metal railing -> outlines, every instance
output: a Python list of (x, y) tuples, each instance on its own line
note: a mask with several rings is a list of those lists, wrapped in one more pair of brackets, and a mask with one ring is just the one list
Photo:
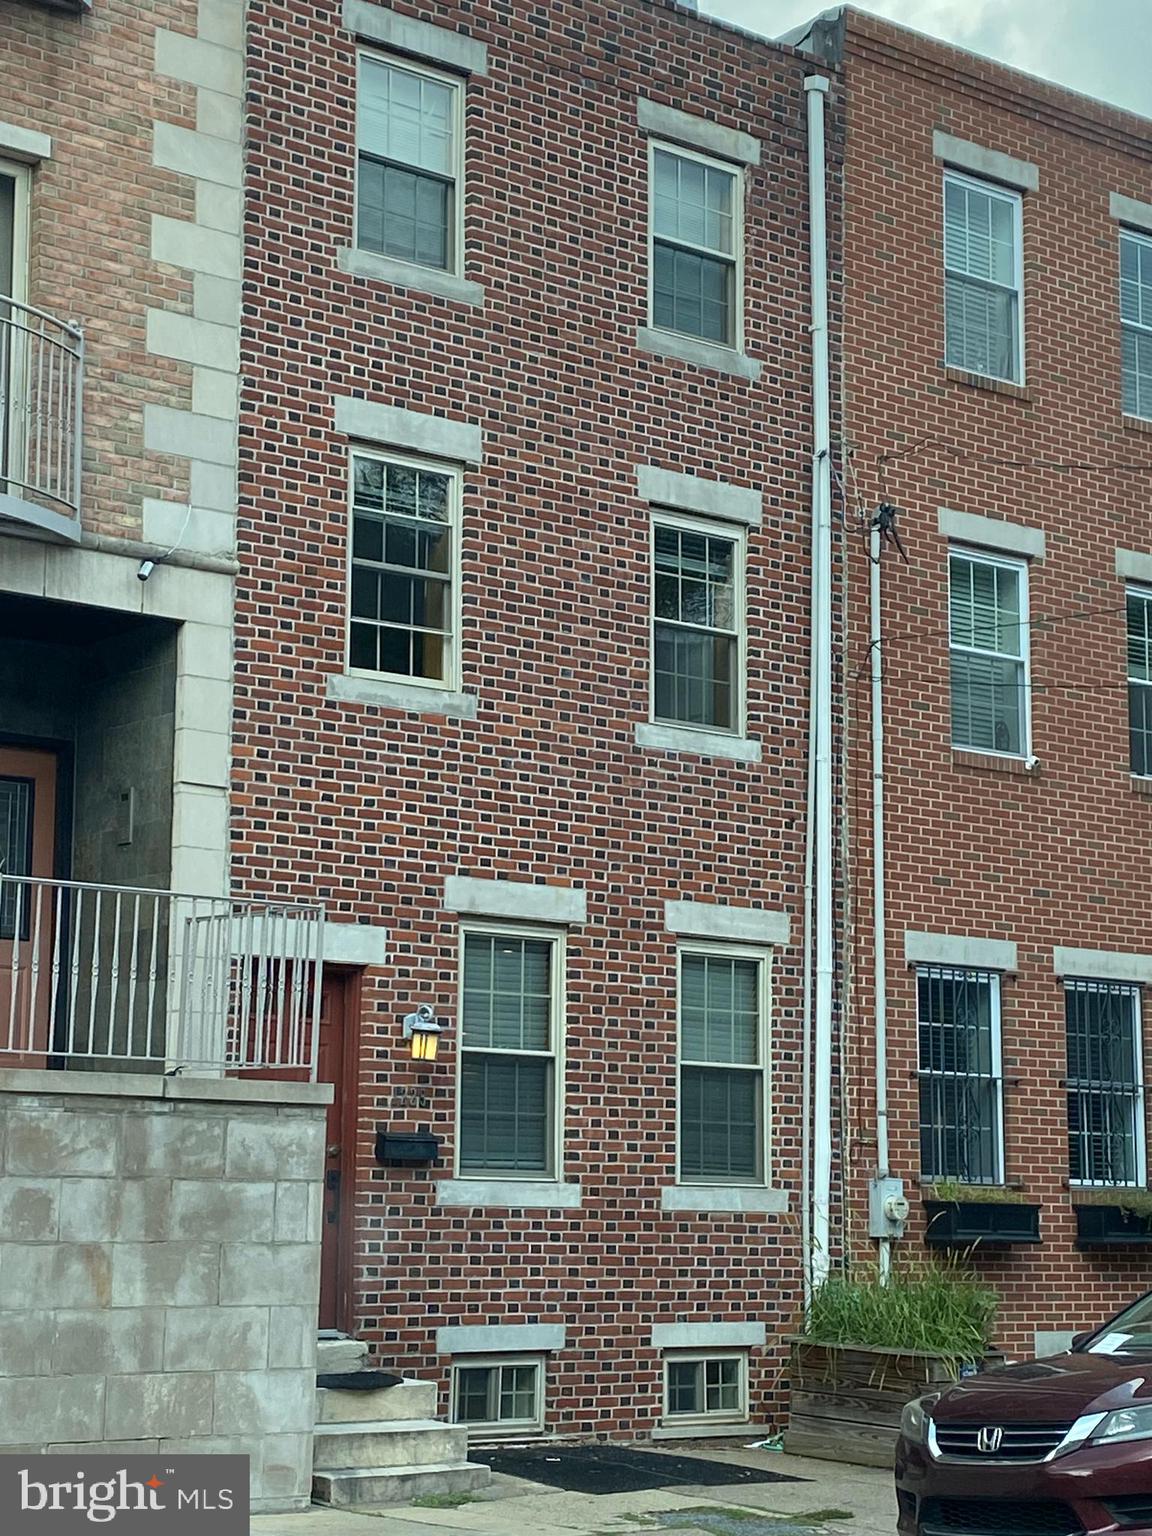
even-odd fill
[(84, 347), (83, 332), (76, 326), (0, 294), (0, 493), (79, 520), (80, 512)]
[(74, 1067), (118, 1064), (140, 1070), (163, 1068), (212, 1075), (241, 1071), (283, 1071), (315, 1078), (322, 966), (323, 907), (184, 895), (178, 893), (0, 875), (0, 1066)]

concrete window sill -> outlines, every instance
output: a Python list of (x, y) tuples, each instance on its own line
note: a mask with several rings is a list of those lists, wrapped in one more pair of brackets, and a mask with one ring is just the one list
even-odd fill
[(766, 1187), (683, 1185), (664, 1186), (661, 1192), (661, 1207), (665, 1210), (706, 1213), (725, 1212), (761, 1214), (785, 1214), (790, 1206), (787, 1190)]
[(1124, 430), (1147, 434), (1152, 434), (1152, 418), (1141, 417), (1128, 414), (1123, 414), (1122, 419), (1122, 426)]
[(327, 677), (326, 694), (328, 699), (339, 703), (367, 705), (415, 714), (475, 720), (477, 714), (477, 701), (475, 696), (461, 692), (429, 688), (381, 678), (364, 677), (348, 674), (334, 674)]
[(349, 276), (388, 283), (392, 286), (477, 308), (483, 308), (486, 290), (481, 285), (447, 272), (418, 266), (355, 247), (340, 247), (337, 251), (337, 264), (340, 271)]
[(944, 371), (946, 378), (959, 384), (1016, 399), (1025, 402), (1031, 402), (1033, 398), (1032, 392), (1026, 387), (1004, 380), (945, 365)]
[(738, 349), (717, 345), (649, 327), (640, 327), (637, 331), (637, 347), (642, 351), (658, 356), (671, 358), (751, 382), (758, 380), (762, 369), (761, 363)]
[(652, 723), (638, 723), (635, 729), (635, 742), (638, 747), (722, 758), (757, 764), (761, 759), (761, 745), (759, 741), (727, 734), (671, 725)]
[(1152, 777), (1144, 777), (1132, 775), (1130, 779), (1131, 786), (1134, 793), (1146, 797), (1152, 797)]
[(1039, 777), (1040, 761), (1009, 755), (1001, 755), (957, 748), (952, 748), (952, 766), (989, 772), (1010, 774), (1028, 777)]
[(582, 1204), (580, 1184), (550, 1181), (479, 1179), (441, 1179), (436, 1186), (436, 1207), (477, 1208), (486, 1207), (548, 1209), (576, 1209)]
[(663, 1425), (655, 1427), (651, 1432), (651, 1439), (655, 1441), (694, 1440), (706, 1438), (730, 1438), (752, 1434), (764, 1439), (771, 1431), (771, 1426), (764, 1424), (755, 1424), (747, 1420), (736, 1419), (717, 1423), (694, 1423), (690, 1425)]

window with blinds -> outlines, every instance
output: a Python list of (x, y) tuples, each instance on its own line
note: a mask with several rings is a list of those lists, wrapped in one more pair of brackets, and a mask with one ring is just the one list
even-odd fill
[(357, 198), (357, 243), (361, 248), (412, 264), (449, 271), (458, 267), (461, 168), (460, 81), (408, 63), (402, 65), (373, 54), (360, 54), (357, 114), (358, 183)]
[(1019, 194), (954, 173), (946, 173), (944, 190), (945, 308), (946, 364), (966, 371), (1014, 383), (1022, 382), (1022, 201)]
[(468, 932), (463, 941), (458, 1157), (460, 1172), (552, 1176), (556, 1171), (558, 991), (558, 939), (503, 933)]
[(991, 973), (925, 967), (917, 972), (917, 1008), (919, 1073), (921, 1172), (924, 1178), (954, 1180), (964, 1184), (997, 1184), (1003, 1181), (1002, 1130), (1002, 1096), (999, 975)]
[(349, 562), (348, 663), (350, 670), (450, 686), (455, 685), (456, 659), (454, 640), (458, 475), (445, 469), (356, 452), (352, 457), (351, 557)]
[(1130, 588), (1126, 595), (1128, 701), (1129, 707), (1130, 770), (1134, 776), (1152, 776), (1152, 593)]
[(662, 516), (653, 524), (653, 673), (652, 704), (653, 720), (737, 732), (741, 727), (743, 578), (743, 543), (729, 532)]
[(656, 145), (652, 151), (651, 180), (651, 254), (652, 326), (722, 345), (737, 346), (740, 338), (739, 302), (742, 219), (739, 171), (689, 151)]
[(953, 550), (949, 562), (949, 612), (952, 746), (1007, 755), (1027, 756), (1030, 750), (1028, 719), (1027, 569), (1022, 563)]
[(764, 959), (709, 952), (681, 952), (680, 961), (679, 1165), (681, 1182), (759, 1184), (765, 1181), (766, 1072), (765, 1068), (766, 982)]
[(1070, 1177), (1074, 1182), (1089, 1184), (1130, 1186), (1144, 1184), (1145, 1163), (1140, 991), (1135, 985), (1077, 980), (1065, 984), (1067, 1056), (1067, 1101)]
[(1127, 414), (1152, 420), (1152, 238), (1125, 230), (1120, 236), (1120, 299), (1122, 354), (1122, 389), (1123, 411)]

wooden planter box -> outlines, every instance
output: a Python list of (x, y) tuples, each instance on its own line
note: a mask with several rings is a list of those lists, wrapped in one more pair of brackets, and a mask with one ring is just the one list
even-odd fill
[(1152, 1215), (1135, 1212), (1118, 1205), (1098, 1203), (1076, 1205), (1077, 1234), (1076, 1245), (1079, 1249), (1090, 1249), (1135, 1246), (1152, 1246)]
[(968, 1247), (978, 1244), (982, 1247), (1040, 1243), (1039, 1227), (1040, 1205), (971, 1200), (948, 1201), (924, 1200), (926, 1219), (925, 1242), (933, 1246)]
[(791, 1338), (791, 1411), (784, 1442), (785, 1452), (855, 1465), (892, 1468), (902, 1408), (936, 1384), (950, 1384), (960, 1375), (1003, 1362), (1003, 1356), (991, 1351), (981, 1362), (958, 1372), (955, 1361), (939, 1354), (872, 1347), (827, 1345), (797, 1337)]

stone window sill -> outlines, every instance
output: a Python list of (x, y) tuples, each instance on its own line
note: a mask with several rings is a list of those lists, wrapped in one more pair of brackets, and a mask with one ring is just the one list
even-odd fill
[(566, 1209), (580, 1208), (582, 1202), (580, 1184), (551, 1181), (479, 1179), (441, 1179), (436, 1186), (436, 1207)]
[(705, 1213), (721, 1213), (782, 1214), (788, 1211), (789, 1199), (787, 1190), (762, 1187), (687, 1185), (671, 1185), (661, 1189), (661, 1206), (663, 1210)]
[(762, 364), (739, 349), (718, 345), (649, 327), (640, 327), (637, 331), (637, 346), (640, 350), (658, 356), (671, 358), (752, 382), (760, 377)]
[(326, 694), (328, 699), (340, 703), (361, 704), (416, 714), (475, 720), (477, 714), (477, 701), (475, 696), (466, 693), (419, 686), (385, 679), (344, 674), (332, 674), (327, 677)]
[(1026, 402), (1031, 402), (1033, 398), (1032, 392), (1026, 387), (1002, 380), (946, 365), (944, 371), (946, 378), (962, 385), (1002, 395)]
[(952, 748), (952, 761), (954, 767), (975, 769), (975, 770), (1024, 776), (1037, 776), (1041, 765), (1036, 758), (1027, 759), (1019, 757)]
[(1134, 793), (1146, 797), (1152, 797), (1152, 777), (1144, 777), (1133, 775), (1130, 779), (1131, 786)]
[(694, 1440), (704, 1438), (724, 1438), (731, 1439), (737, 1435), (742, 1436), (755, 1432), (763, 1437), (770, 1433), (771, 1425), (754, 1423), (747, 1419), (731, 1419), (718, 1423), (696, 1422), (684, 1425), (663, 1425), (652, 1428), (650, 1438), (655, 1441)]
[(453, 274), (400, 261), (356, 247), (340, 247), (337, 251), (337, 264), (340, 271), (349, 276), (384, 282), (402, 289), (445, 299), (481, 309), (485, 301), (485, 290), (481, 285)]
[(761, 743), (757, 741), (720, 732), (713, 732), (657, 723), (638, 723), (635, 729), (635, 742), (639, 747), (723, 758), (757, 764), (761, 759)]
[(1126, 414), (1122, 415), (1122, 426), (1124, 430), (1147, 434), (1152, 434), (1152, 419)]

